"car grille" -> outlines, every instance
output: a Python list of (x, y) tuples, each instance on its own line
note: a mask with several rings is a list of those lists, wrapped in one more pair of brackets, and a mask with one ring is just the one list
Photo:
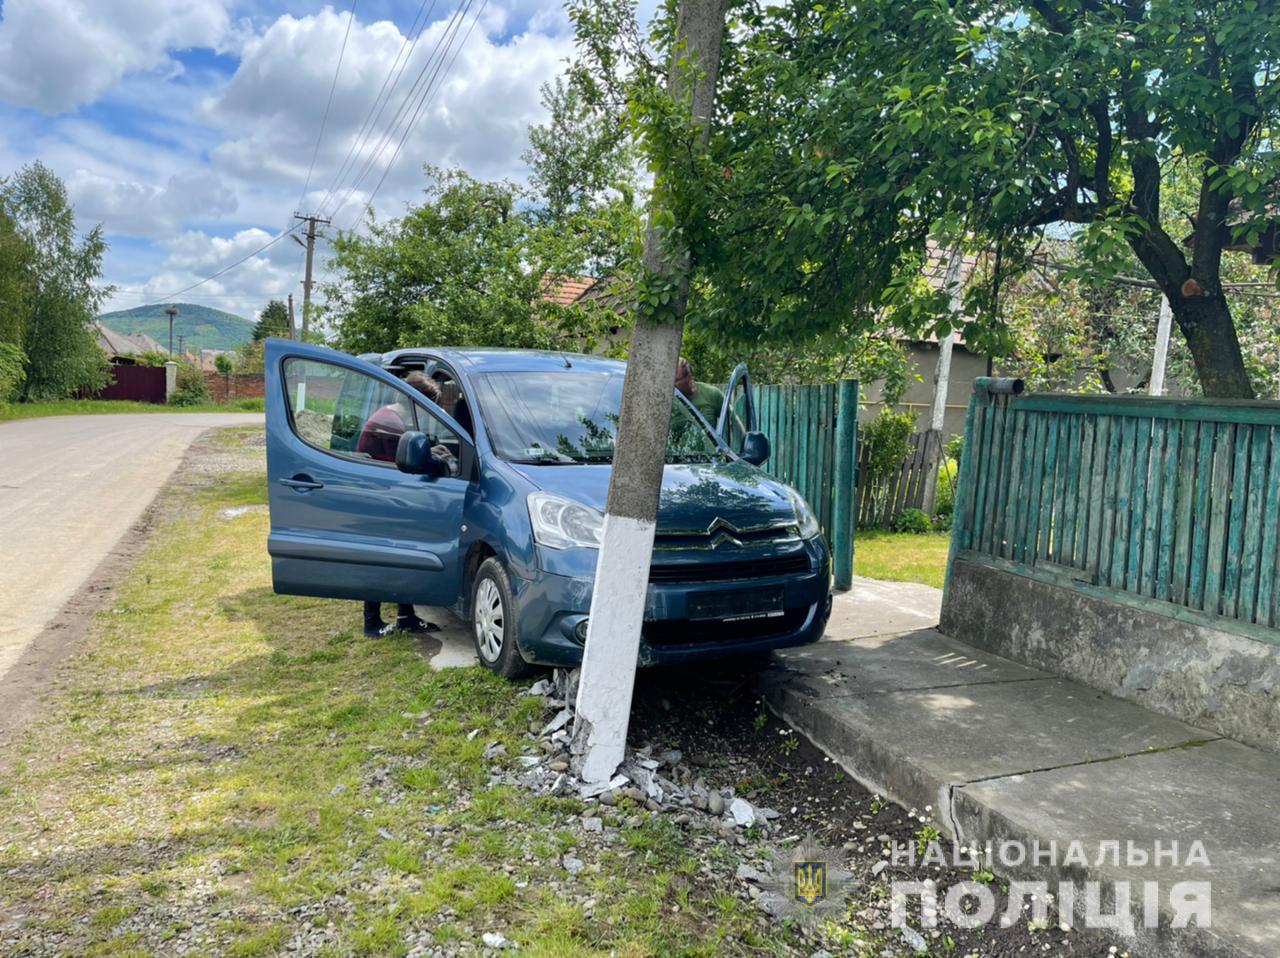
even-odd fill
[(643, 637), (652, 646), (666, 647), (759, 639), (782, 635), (796, 631), (804, 624), (808, 608), (792, 609), (780, 616), (726, 622), (711, 620), (667, 620), (643, 623)]
[(694, 583), (769, 578), (810, 572), (810, 560), (806, 554), (801, 554), (770, 558), (709, 563), (703, 562), (691, 562), (676, 564), (653, 564), (650, 569), (650, 583)]

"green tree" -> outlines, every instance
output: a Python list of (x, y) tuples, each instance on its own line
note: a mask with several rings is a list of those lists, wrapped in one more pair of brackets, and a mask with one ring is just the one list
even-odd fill
[(283, 337), (289, 337), (289, 320), (288, 309), (285, 303), (279, 300), (272, 299), (263, 310), (254, 326), (253, 341), (261, 341), (270, 336)]
[[(1280, 8), (1250, 0), (1050, 0), (925, 3), (906, 16), (897, 0), (800, 0), (790, 4), (746, 6), (724, 63), (722, 102), (734, 122), (724, 124), (702, 176), (708, 208), (705, 242), (723, 324), (740, 333), (784, 325), (799, 329), (829, 328), (840, 312), (870, 306), (863, 292), (904, 292), (928, 233), (948, 243), (963, 236), (995, 251), (996, 266), (968, 301), (998, 339), (995, 305), (1002, 280), (1021, 271), (1046, 230), (1078, 237), (1081, 261), (1095, 274), (1115, 270), (1129, 253), (1169, 299), (1205, 394), (1240, 397), (1254, 394), (1222, 276), (1223, 250), (1234, 242), (1270, 242), (1279, 216), (1274, 204), (1280, 161), (1269, 136), (1280, 116)], [(1195, 183), (1191, 220), (1170, 228), (1165, 188), (1177, 170)]]
[[(30, 322), (32, 291), (30, 268), (34, 250), (17, 228), (17, 224), (0, 204), (0, 343), (10, 344), (17, 353), (11, 353), (11, 362), (19, 364), (20, 369), (25, 370), (25, 350)], [(23, 357), (20, 361), (12, 357), (18, 354)], [(26, 377), (24, 372), (19, 381)]]
[(332, 320), (340, 347), (354, 352), (383, 351), (408, 344), (489, 345), (536, 347), (576, 345), (588, 330), (588, 321), (580, 311), (561, 309), (543, 297), (566, 258), (551, 230), (541, 228), (525, 189), (509, 181), (483, 182), (460, 170), (429, 169), (424, 201), (398, 219), (382, 222), (369, 218), (367, 233), (345, 232), (337, 236), (330, 266), (340, 277), (325, 287), (325, 311)]
[(78, 240), (73, 208), (69, 205), (64, 184), (47, 168), (38, 162), (23, 168), (0, 186), (0, 205), (31, 253), (25, 269), (28, 308), (23, 349), (27, 365), (21, 396), (27, 400), (62, 398), (80, 390), (100, 388), (107, 380), (105, 356), (97, 345), (90, 326), (108, 289), (94, 285), (100, 276), (105, 245), (100, 224)]

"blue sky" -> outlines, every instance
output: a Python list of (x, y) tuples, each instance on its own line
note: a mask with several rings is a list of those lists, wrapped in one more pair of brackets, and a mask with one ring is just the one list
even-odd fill
[[(0, 176), (38, 158), (64, 178), (83, 227), (101, 221), (110, 244), (105, 279), (119, 287), (108, 308), (123, 308), (162, 298), (256, 249), (287, 225), (301, 197), (351, 8), (348, 0), (328, 4), (259, 0), (0, 0)], [(384, 169), (389, 170), (373, 204), (381, 216), (397, 214), (421, 190), (423, 162), (463, 166), (479, 177), (522, 177), (526, 127), (542, 119), (538, 87), (561, 71), (573, 48), (568, 20), (555, 0), (475, 0), (462, 30), (483, 10), (437, 93), (422, 111), (394, 165), (390, 161), (400, 134), (381, 139), (413, 78), (439, 47), (459, 0), (357, 0), (333, 102), (302, 207), (330, 214), (343, 229), (357, 221)], [(270, 298), (300, 293), (301, 250), (287, 238), (223, 277), (179, 297), (251, 316)], [(433, 12), (374, 135), (357, 144), (357, 135), (420, 10)], [(340, 180), (337, 174), (354, 144), (359, 162)], [(352, 184), (368, 162), (369, 174)]]

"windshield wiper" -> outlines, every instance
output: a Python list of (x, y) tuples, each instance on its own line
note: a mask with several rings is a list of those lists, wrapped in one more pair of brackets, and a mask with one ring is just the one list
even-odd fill
[(506, 461), (515, 464), (540, 465), (573, 465), (582, 464), (579, 460), (571, 458), (530, 457), (528, 458), (510, 458)]

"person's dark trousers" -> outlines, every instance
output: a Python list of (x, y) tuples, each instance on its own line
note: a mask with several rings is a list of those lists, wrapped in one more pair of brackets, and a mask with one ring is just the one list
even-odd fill
[[(417, 616), (411, 604), (398, 604), (395, 630), (416, 633), (432, 631), (432, 627)], [(389, 630), (381, 617), (381, 607), (379, 602), (368, 601), (364, 603), (364, 634), (373, 637), (382, 635)]]

